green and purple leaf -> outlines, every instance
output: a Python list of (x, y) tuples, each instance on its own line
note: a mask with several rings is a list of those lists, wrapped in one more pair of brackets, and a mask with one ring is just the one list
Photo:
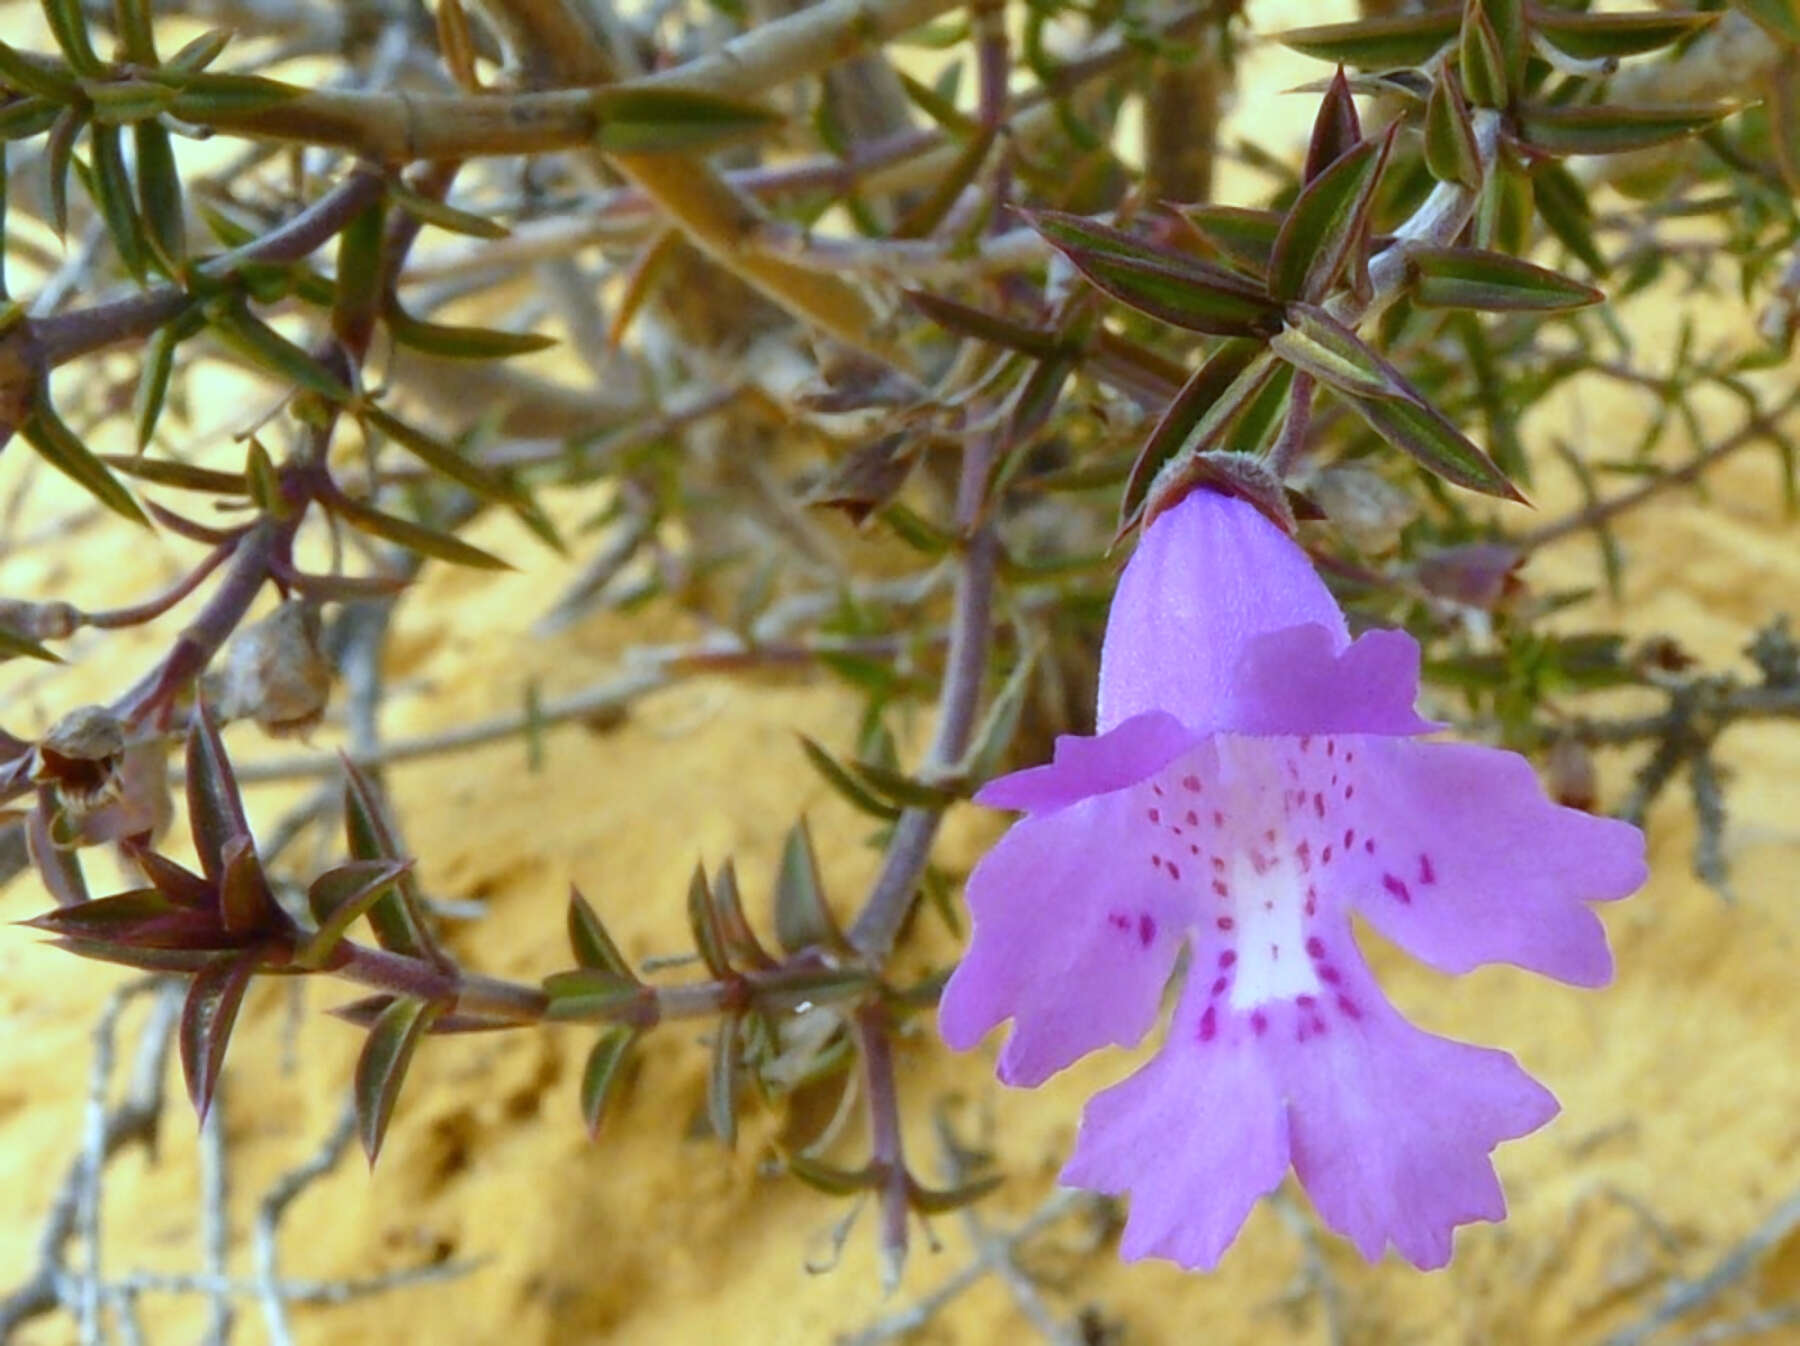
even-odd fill
[(1349, 328), (1321, 308), (1296, 302), (1288, 307), (1286, 327), (1270, 341), (1270, 352), (1323, 384), (1350, 396), (1374, 398), (1397, 398), (1411, 395), (1407, 384), (1393, 368)]
[(1279, 309), (1252, 281), (1173, 248), (1150, 243), (1116, 229), (1076, 216), (1039, 211), (1029, 216), (1033, 224), (1098, 288), (1136, 310), (1183, 329), (1216, 335), (1241, 336), (1272, 330), (1279, 320)]
[(618, 977), (636, 982), (630, 965), (611, 937), (597, 913), (578, 888), (571, 884), (567, 918), (567, 931), (574, 957), (581, 968), (605, 970)]
[(1269, 295), (1284, 302), (1300, 299), (1315, 301), (1323, 298), (1347, 266), (1354, 266), (1360, 253), (1367, 253), (1369, 212), (1393, 139), (1392, 131), (1380, 141), (1364, 141), (1345, 153), (1304, 187), (1288, 212), (1275, 241), (1269, 268)]
[(353, 1089), (359, 1139), (371, 1165), (378, 1156), (396, 1100), (417, 1045), (440, 1012), (442, 1007), (423, 999), (407, 996), (395, 1000), (379, 1014), (369, 1031), (356, 1066)]
[(1373, 16), (1352, 21), (1291, 30), (1274, 35), (1279, 42), (1316, 59), (1361, 68), (1376, 68), (1423, 65), (1457, 38), (1461, 16), (1454, 5), (1415, 14)]
[(181, 1062), (189, 1096), (199, 1116), (204, 1120), (213, 1099), (233, 1026), (255, 967), (254, 954), (215, 958), (194, 974), (183, 1007), (178, 1033)]
[(195, 849), (207, 879), (217, 885), (226, 872), (228, 846), (236, 839), (248, 840), (251, 834), (238, 788), (217, 726), (204, 699), (196, 702), (190, 719), (185, 758), (188, 813)]
[(1426, 470), (1448, 482), (1503, 499), (1523, 502), (1523, 498), (1487, 454), (1417, 394), (1412, 399), (1345, 397), (1345, 401), (1386, 441), (1410, 456)]
[(1604, 292), (1586, 284), (1503, 253), (1467, 248), (1410, 248), (1407, 258), (1413, 301), (1425, 308), (1465, 308), (1492, 311), (1566, 311), (1604, 302)]
[(787, 834), (775, 883), (774, 913), (776, 938), (781, 947), (790, 954), (818, 946), (841, 948), (845, 942), (826, 901), (807, 822), (802, 818)]
[(1442, 181), (1454, 182), (1472, 190), (1479, 189), (1483, 179), (1482, 165), (1468, 106), (1453, 77), (1446, 70), (1439, 73), (1427, 102), (1424, 132), (1425, 161), (1433, 176)]
[(293, 964), (305, 968), (319, 968), (325, 965), (352, 925), (389, 891), (393, 883), (409, 866), (404, 862), (377, 860), (352, 860), (328, 870), (318, 876), (307, 889), (308, 904), (318, 928), (294, 954)]
[(596, 966), (552, 974), (544, 979), (543, 988), (547, 999), (546, 1018), (559, 1021), (601, 1021), (627, 1019), (633, 1022), (654, 1022), (656, 1008), (654, 994), (632, 976)]
[(1532, 30), (1551, 46), (1575, 59), (1584, 61), (1616, 59), (1647, 53), (1681, 41), (1717, 21), (1718, 13), (1689, 10), (1645, 11), (1622, 13), (1588, 13), (1541, 4), (1529, 7), (1529, 20)]
[[(1255, 341), (1237, 340), (1222, 344), (1169, 403), (1132, 464), (1121, 498), (1118, 534), (1123, 535), (1141, 510), (1146, 494), (1164, 465), (1185, 449), (1199, 451), (1213, 446), (1277, 367), (1273, 360), (1257, 361), (1262, 348)], [(1196, 433), (1205, 420), (1208, 433), (1197, 437)], [(1258, 375), (1246, 377), (1254, 366)]]
[(1535, 151), (1552, 155), (1604, 155), (1637, 150), (1681, 139), (1703, 130), (1737, 110), (1733, 105), (1706, 104), (1672, 104), (1649, 107), (1527, 105), (1517, 112), (1520, 138)]
[(638, 1034), (630, 1028), (619, 1027), (602, 1034), (590, 1051), (583, 1070), (579, 1094), (581, 1113), (590, 1138), (597, 1137), (606, 1112), (618, 1096), (626, 1077), (626, 1067)]
[[(422, 916), (423, 900), (414, 869), (403, 867), (391, 887), (381, 893), (366, 913), (378, 944), (389, 951), (438, 963), (445, 962)], [(354, 860), (398, 864), (403, 861), (388, 823), (377, 787), (352, 763), (345, 758), (344, 814), (347, 851)]]
[(1341, 65), (1327, 87), (1316, 114), (1302, 173), (1302, 183), (1311, 183), (1332, 164), (1362, 141), (1362, 132), (1351, 88)]

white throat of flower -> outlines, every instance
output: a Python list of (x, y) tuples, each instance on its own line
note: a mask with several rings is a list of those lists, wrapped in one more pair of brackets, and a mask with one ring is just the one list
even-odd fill
[(1217, 841), (1225, 861), (1229, 898), (1218, 905), (1229, 910), (1231, 927), (1226, 936), (1239, 955), (1228, 1001), (1233, 1010), (1248, 1011), (1267, 1003), (1320, 993), (1319, 977), (1306, 949), (1310, 923), (1308, 877), (1296, 855), (1296, 834), (1283, 741), (1226, 735), (1216, 740), (1222, 786), (1229, 801)]
[(1288, 855), (1263, 856), (1264, 867), (1260, 873), (1250, 852), (1239, 851), (1231, 859), (1229, 873), (1235, 924), (1231, 933), (1238, 958), (1228, 1001), (1232, 1009), (1246, 1011), (1269, 1002), (1319, 994), (1320, 984), (1313, 962), (1306, 954), (1305, 886), (1294, 862)]

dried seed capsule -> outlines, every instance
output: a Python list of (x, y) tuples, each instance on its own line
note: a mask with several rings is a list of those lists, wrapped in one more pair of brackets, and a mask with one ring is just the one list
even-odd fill
[(1415, 498), (1372, 470), (1350, 464), (1321, 469), (1307, 485), (1307, 490), (1332, 523), (1358, 551), (1369, 554), (1386, 554), (1398, 547), (1401, 532), (1419, 513)]
[(219, 712), (228, 718), (252, 717), (266, 732), (278, 737), (304, 733), (318, 724), (329, 701), (332, 666), (320, 648), (320, 620), (315, 606), (302, 600), (290, 600), (261, 621), (238, 632), (227, 652), (218, 695)]

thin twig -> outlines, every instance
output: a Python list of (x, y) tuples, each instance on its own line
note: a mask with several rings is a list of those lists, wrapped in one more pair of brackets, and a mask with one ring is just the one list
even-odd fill
[[(202, 1121), (199, 1142), (200, 1168), (200, 1232), (205, 1273), (221, 1279), (226, 1275), (229, 1234), (228, 1197), (228, 1165), (224, 1117), (226, 1101), (225, 1078), (216, 1081), (212, 1103)], [(206, 1346), (225, 1346), (231, 1337), (235, 1314), (228, 1295), (216, 1292), (213, 1296), (205, 1340)]]
[(871, 1129), (871, 1163), (880, 1176), (878, 1196), (880, 1278), (884, 1294), (891, 1294), (900, 1282), (908, 1250), (910, 1219), (910, 1179), (904, 1155), (892, 1051), (891, 1027), (886, 1010), (873, 1000), (859, 1007), (854, 1018)]
[(1743, 448), (1773, 435), (1773, 425), (1800, 408), (1800, 389), (1791, 389), (1774, 407), (1750, 420), (1726, 439), (1675, 469), (1656, 475), (1631, 490), (1541, 526), (1509, 541), (1523, 552), (1532, 551), (1578, 532), (1596, 528), (1677, 486), (1690, 484)]
[[(992, 522), (983, 518), (988, 473), (996, 447), (991, 437), (979, 436), (966, 443), (957, 504), (958, 525), (969, 533), (958, 576), (946, 668), (938, 702), (936, 734), (920, 773), (923, 778), (953, 769), (964, 755), (975, 720), (991, 636), (991, 605), (1000, 544)], [(896, 824), (875, 884), (849, 931), (850, 942), (870, 962), (878, 966), (888, 955), (911, 907), (940, 823), (941, 810), (915, 807), (904, 810)]]
[[(907, 1337), (923, 1328), (948, 1305), (988, 1275), (992, 1267), (985, 1258), (970, 1263), (911, 1306), (880, 1319), (857, 1332), (839, 1336), (836, 1346), (877, 1346)], [(1001, 1245), (1010, 1253), (1073, 1214), (1099, 1210), (1104, 1200), (1088, 1192), (1071, 1189), (1058, 1189), (1024, 1222), (1001, 1238)]]
[(1606, 1337), (1602, 1346), (1639, 1346), (1674, 1322), (1711, 1302), (1727, 1289), (1741, 1282), (1760, 1262), (1764, 1255), (1800, 1227), (1800, 1192), (1793, 1193), (1760, 1224), (1733, 1247), (1703, 1276), (1693, 1281), (1678, 1281), (1666, 1292), (1660, 1304), (1643, 1319)]
[(315, 1182), (329, 1173), (349, 1149), (356, 1130), (356, 1111), (352, 1104), (346, 1101), (336, 1122), (310, 1157), (278, 1178), (260, 1200), (252, 1233), (257, 1274), (252, 1289), (261, 1304), (271, 1346), (293, 1346), (285, 1306), (291, 1297), (278, 1274), (279, 1251), (278, 1236), (280, 1222), (289, 1206)]
[[(977, 1252), (977, 1263), (988, 1267), (1005, 1286), (1016, 1305), (1049, 1346), (1084, 1346), (1084, 1338), (1077, 1327), (1060, 1322), (1044, 1299), (1037, 1281), (1020, 1264), (1017, 1257), (1017, 1236), (994, 1232), (983, 1216), (978, 1201), (963, 1205), (959, 1213), (969, 1238)], [(966, 1184), (978, 1175), (971, 1171), (970, 1154), (953, 1135), (948, 1118), (941, 1110), (936, 1120), (947, 1182), (953, 1188)]]
[[(140, 1036), (124, 1099), (106, 1117), (100, 1150), (106, 1160), (131, 1143), (154, 1145), (162, 1116), (165, 1069), (181, 1002), (181, 985), (177, 981), (158, 979), (132, 983), (114, 996), (120, 1004), (154, 985), (160, 988)], [(74, 1279), (63, 1264), (67, 1245), (76, 1234), (90, 1187), (90, 1156), (84, 1143), (84, 1151), (72, 1161), (54, 1198), (38, 1241), (37, 1264), (29, 1279), (0, 1301), (0, 1342), (25, 1322), (50, 1311), (74, 1294)], [(116, 1013), (110, 1001), (108, 1009), (116, 1024)]]

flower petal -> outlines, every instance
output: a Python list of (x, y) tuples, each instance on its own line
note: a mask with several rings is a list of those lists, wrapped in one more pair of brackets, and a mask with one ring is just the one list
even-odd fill
[(1300, 1044), (1271, 1035), (1269, 1051), (1282, 1054), (1278, 1071), (1286, 1091), (1293, 1165), (1324, 1223), (1353, 1241), (1365, 1258), (1377, 1260), (1388, 1242), (1419, 1269), (1439, 1268), (1450, 1260), (1454, 1227), (1474, 1221), (1503, 1219), (1506, 1203), (1488, 1154), (1501, 1141), (1526, 1134), (1547, 1122), (1558, 1111), (1555, 1099), (1504, 1052), (1452, 1042), (1413, 1027), (1385, 1001), (1356, 958), (1343, 957), (1348, 983), (1367, 982), (1355, 995), (1359, 1014), (1334, 1018), (1329, 1031)]
[(1370, 630), (1345, 648), (1332, 631), (1314, 623), (1262, 634), (1247, 642), (1239, 667), (1229, 728), (1238, 733), (1295, 736), (1334, 733), (1361, 733), (1405, 736), (1434, 731), (1438, 726), (1420, 718), (1414, 707), (1419, 684), (1420, 650), (1415, 639), (1399, 630)]
[(1193, 745), (1195, 739), (1174, 717), (1163, 712), (1152, 712), (1129, 719), (1109, 732), (1095, 737), (1064, 735), (1057, 737), (1053, 762), (993, 779), (974, 796), (975, 802), (990, 807), (1041, 813), (1053, 812), (1085, 798), (1123, 788), (1146, 779)]
[(1163, 1256), (1189, 1269), (1212, 1269), (1235, 1237), (1255, 1202), (1279, 1185), (1289, 1165), (1288, 1129), (1279, 1088), (1255, 1042), (1197, 1041), (1196, 1025), (1204, 1003), (1200, 979), (1192, 976), (1166, 1047), (1138, 1073), (1093, 1098), (1085, 1111), (1075, 1152), (1060, 1176), (1065, 1183), (1112, 1194), (1130, 1194), (1130, 1206), (1120, 1251), (1125, 1260)]
[(1545, 796), (1529, 763), (1514, 753), (1473, 745), (1364, 739), (1359, 747), (1357, 812), (1359, 839), (1348, 857), (1355, 904), (1380, 932), (1434, 967), (1457, 974), (1490, 961), (1512, 963), (1576, 985), (1599, 986), (1611, 979), (1611, 961), (1602, 924), (1585, 903), (1625, 898), (1645, 881), (1644, 840), (1637, 828), (1556, 805)]
[(999, 1058), (999, 1077), (1010, 1085), (1033, 1086), (1088, 1052), (1107, 1044), (1130, 1045), (1141, 1039), (1153, 1023), (1185, 929), (1192, 919), (1192, 893), (1147, 863), (1157, 838), (1139, 814), (1133, 791), (1122, 791), (1082, 801), (1049, 817), (1020, 820), (976, 868), (967, 885), (974, 930), (968, 951), (945, 987), (939, 1009), (940, 1034), (951, 1047), (966, 1050), (1003, 1019), (1014, 1018), (1014, 1029)]
[(1230, 727), (1221, 718), (1231, 702), (1239, 661), (1252, 638), (1270, 631), (1316, 622), (1329, 633), (1336, 649), (1349, 642), (1342, 614), (1300, 547), (1249, 503), (1201, 489), (1162, 514), (1147, 528), (1120, 581), (1109, 617), (1101, 663), (1097, 725), (1103, 733), (1146, 711), (1169, 711), (1195, 733)]

